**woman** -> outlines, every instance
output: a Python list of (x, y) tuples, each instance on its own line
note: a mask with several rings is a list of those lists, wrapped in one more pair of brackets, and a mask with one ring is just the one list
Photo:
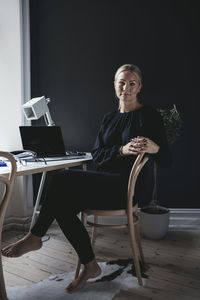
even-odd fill
[[(39, 249), (42, 245), (41, 239), (45, 234), (54, 219), (56, 219), (63, 232), (74, 248), (79, 256), (80, 260), (84, 267), (79, 277), (68, 285), (67, 290), (70, 294), (81, 288), (89, 278), (93, 278), (99, 275), (101, 271), (95, 259), (88, 234), (85, 228), (77, 216), (79, 212), (89, 208), (104, 209), (117, 209), (124, 208), (126, 204), (126, 200), (127, 182), (130, 170), (137, 155), (142, 152), (150, 153), (160, 166), (168, 165), (170, 161), (170, 154), (168, 148), (163, 125), (159, 114), (151, 108), (145, 106), (138, 102), (137, 96), (141, 89), (142, 85), (142, 76), (138, 67), (134, 65), (127, 65), (120, 66), (115, 75), (114, 86), (119, 102), (119, 110), (106, 114), (103, 119), (95, 144), (92, 150), (93, 161), (98, 167), (98, 171), (68, 170), (58, 172), (54, 177), (48, 189), (47, 196), (41, 210), (38, 220), (29, 233), (21, 240), (3, 249), (2, 254), (8, 257), (17, 257), (22, 255), (27, 252)], [(137, 195), (141, 189), (141, 183), (135, 196), (133, 201), (137, 201)]]

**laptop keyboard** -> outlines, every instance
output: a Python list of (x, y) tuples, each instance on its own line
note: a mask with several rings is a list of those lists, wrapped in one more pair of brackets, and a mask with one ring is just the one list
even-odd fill
[(81, 156), (85, 156), (86, 154), (86, 152), (82, 152), (76, 151), (75, 152), (71, 151), (67, 151), (66, 154), (68, 156), (75, 156), (73, 157)]

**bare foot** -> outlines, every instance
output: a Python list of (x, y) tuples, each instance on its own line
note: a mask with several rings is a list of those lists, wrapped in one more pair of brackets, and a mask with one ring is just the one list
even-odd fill
[(79, 290), (85, 285), (86, 281), (90, 278), (94, 278), (100, 275), (101, 274), (101, 270), (95, 259), (93, 260), (84, 266), (83, 270), (77, 279), (73, 280), (67, 287), (66, 289), (69, 294), (73, 293)]
[(41, 238), (36, 236), (31, 233), (28, 233), (25, 237), (15, 243), (9, 245), (1, 250), (2, 254), (3, 255), (7, 257), (17, 257), (21, 256), (26, 253), (32, 251), (40, 249), (42, 247), (42, 243)]

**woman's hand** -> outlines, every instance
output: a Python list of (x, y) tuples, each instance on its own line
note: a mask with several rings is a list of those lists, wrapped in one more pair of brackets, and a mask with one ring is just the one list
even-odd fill
[(140, 140), (138, 136), (137, 138), (131, 139), (131, 141), (122, 147), (121, 150), (122, 155), (126, 156), (129, 155), (137, 155), (143, 152), (143, 148), (146, 144), (145, 140), (141, 138)]
[(159, 146), (154, 142), (148, 138), (140, 136), (136, 137), (138, 138), (131, 139), (131, 141), (124, 146), (122, 147), (121, 151), (123, 155), (137, 155), (144, 152), (148, 153), (153, 154), (157, 153), (159, 150)]
[(142, 152), (145, 152), (151, 154), (156, 154), (159, 150), (160, 147), (153, 141), (148, 138), (140, 136), (136, 137), (138, 138), (132, 139), (134, 140), (136, 139), (142, 150)]

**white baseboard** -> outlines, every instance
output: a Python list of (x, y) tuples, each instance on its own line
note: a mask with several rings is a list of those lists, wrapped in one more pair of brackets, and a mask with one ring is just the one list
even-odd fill
[(170, 222), (169, 226), (171, 230), (176, 229), (193, 230), (200, 229), (200, 209), (170, 209)]
[[(170, 230), (193, 230), (200, 229), (200, 209), (177, 209), (172, 208), (171, 210), (170, 208), (170, 222), (169, 226)], [(18, 218), (14, 217), (10, 217), (5, 219), (4, 223), (3, 230), (9, 230), (13, 229), (22, 230), (28, 230), (30, 226), (31, 218), (32, 217)], [(106, 221), (107, 224), (113, 224), (117, 223), (121, 224), (126, 222), (126, 218), (124, 216), (120, 217), (99, 217), (99, 222), (102, 222), (102, 220)], [(93, 217), (88, 217), (91, 218)]]
[[(179, 209), (173, 208), (171, 209), (170, 210), (170, 217), (169, 226), (170, 230), (193, 230), (200, 229), (200, 209)], [(122, 216), (118, 217), (99, 217), (99, 220), (100, 224), (103, 220), (108, 224), (122, 224), (126, 222), (126, 217)]]

